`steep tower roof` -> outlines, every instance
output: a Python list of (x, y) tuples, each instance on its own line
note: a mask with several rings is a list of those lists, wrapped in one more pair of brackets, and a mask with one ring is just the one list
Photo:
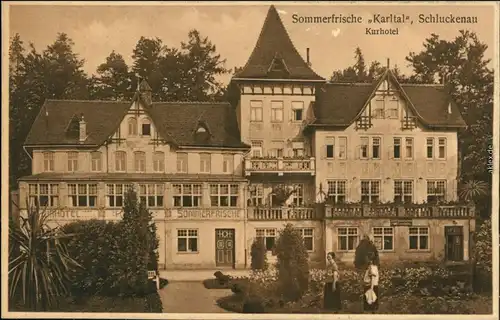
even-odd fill
[(236, 79), (240, 78), (262, 79), (288, 79), (324, 81), (325, 79), (315, 73), (298, 52), (291, 40), (274, 5), (271, 5), (269, 9), (260, 34), (255, 47), (245, 66), (233, 77)]

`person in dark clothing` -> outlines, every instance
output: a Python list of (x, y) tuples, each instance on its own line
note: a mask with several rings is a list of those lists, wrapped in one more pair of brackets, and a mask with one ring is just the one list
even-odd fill
[(338, 267), (335, 261), (335, 254), (331, 251), (327, 256), (327, 265), (326, 269), (327, 275), (326, 281), (324, 289), (324, 309), (336, 312), (340, 311), (342, 308), (341, 301), (339, 276)]

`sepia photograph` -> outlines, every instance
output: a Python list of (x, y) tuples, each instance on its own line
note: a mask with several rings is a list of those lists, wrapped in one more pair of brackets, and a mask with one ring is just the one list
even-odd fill
[(499, 2), (237, 2), (154, 2), (2, 1), (2, 305), (2, 318), (274, 319), (395, 318), (470, 315), (484, 319), (497, 319), (499, 312), (499, 74)]

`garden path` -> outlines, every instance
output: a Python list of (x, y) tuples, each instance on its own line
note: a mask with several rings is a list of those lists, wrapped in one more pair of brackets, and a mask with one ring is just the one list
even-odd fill
[(209, 290), (204, 287), (201, 281), (173, 281), (159, 291), (159, 293), (163, 306), (163, 313), (226, 313), (229, 312), (219, 307), (216, 302), (219, 298), (233, 294), (230, 289), (216, 289)]

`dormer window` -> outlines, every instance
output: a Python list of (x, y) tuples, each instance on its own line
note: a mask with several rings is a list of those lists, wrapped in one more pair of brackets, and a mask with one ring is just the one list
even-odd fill
[(275, 59), (271, 68), (271, 71), (275, 71), (273, 72), (280, 71), (284, 71), (285, 69), (285, 67), (282, 59)]
[(143, 120), (142, 125), (142, 135), (145, 136), (151, 136), (151, 124), (149, 120)]
[(199, 133), (205, 133), (208, 131), (203, 127), (199, 127), (196, 132)]
[(198, 143), (207, 143), (210, 138), (210, 133), (208, 129), (204, 123), (202, 122), (200, 123), (199, 123), (195, 131), (194, 130), (195, 140)]

